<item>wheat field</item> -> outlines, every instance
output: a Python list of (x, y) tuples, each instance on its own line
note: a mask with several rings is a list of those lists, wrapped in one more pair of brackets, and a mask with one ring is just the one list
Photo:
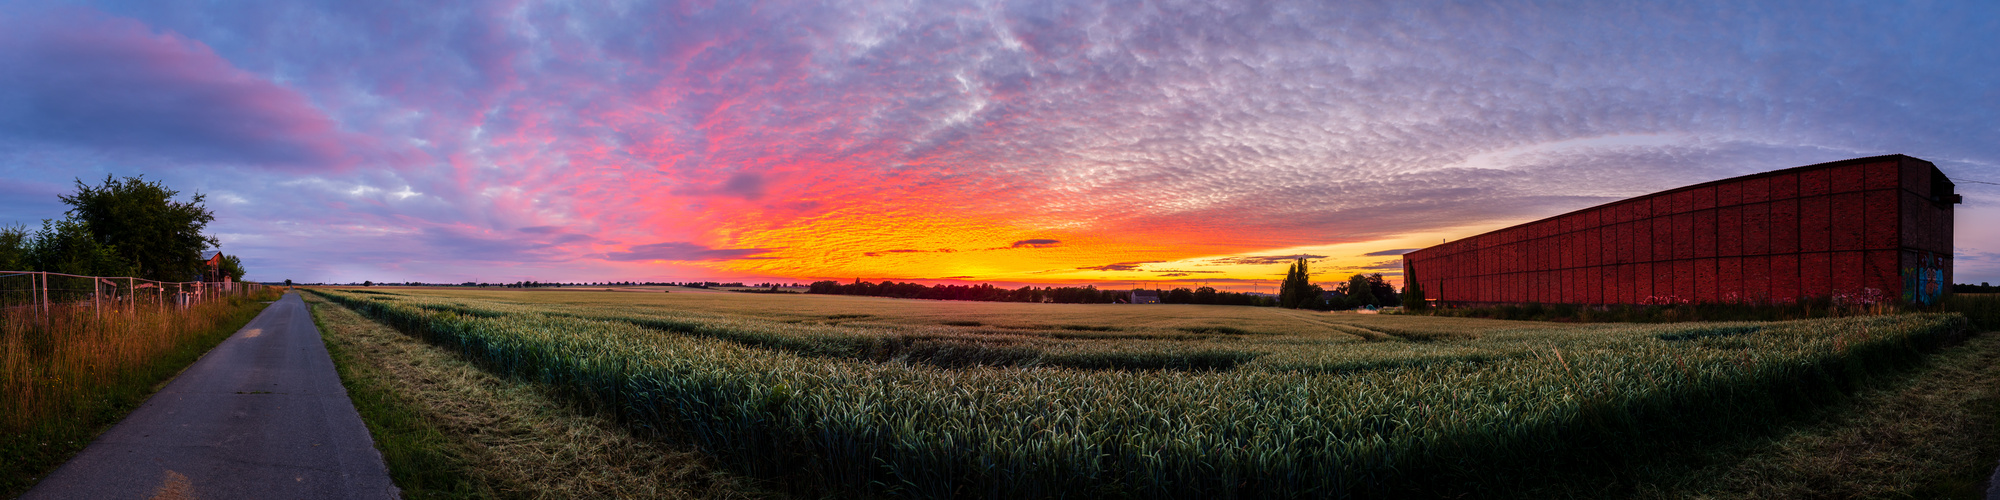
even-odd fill
[(633, 426), (687, 439), (737, 471), (856, 494), (914, 497), (1152, 496), (1186, 498), (1394, 496), (1455, 494), (1530, 483), (1542, 471), (1576, 471), (1615, 466), (1636, 454), (1767, 428), (1785, 416), (1838, 401), (1870, 377), (1904, 367), (1966, 330), (1965, 318), (1951, 314), (1915, 314), (1760, 323), (1609, 324), (1573, 325), (1452, 318), (1315, 313), (1231, 306), (1009, 304), (791, 295), (399, 289), (319, 291), (328, 298), (411, 335), (460, 353), (492, 371), (556, 387), (589, 404), (615, 407)]

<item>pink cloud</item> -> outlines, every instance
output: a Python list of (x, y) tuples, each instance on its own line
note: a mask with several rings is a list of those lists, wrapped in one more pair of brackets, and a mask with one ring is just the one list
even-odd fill
[(158, 32), (139, 22), (83, 9), (66, 9), (0, 20), (0, 88), (0, 93), (12, 94), (14, 105), (0, 107), (0, 134), (35, 141), (148, 156), (294, 170), (336, 168), (352, 165), (356, 158), (349, 149), (350, 143), (368, 143), (368, 139), (340, 133), (336, 123), (299, 92), (236, 68), (201, 43), (170, 32)]

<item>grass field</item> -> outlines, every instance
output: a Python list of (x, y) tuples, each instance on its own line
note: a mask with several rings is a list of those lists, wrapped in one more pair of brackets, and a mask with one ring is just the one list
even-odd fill
[(1923, 314), (1768, 323), (1730, 323), (1562, 325), (1458, 318), (1313, 313), (1248, 307), (1007, 304), (756, 294), (437, 290), (327, 291), (328, 299), (474, 360), (488, 370), (552, 387), (589, 406), (615, 409), (629, 425), (685, 437), (735, 470), (809, 488), (888, 496), (1084, 496), (1249, 497), (1442, 495), (1532, 487), (1554, 476), (1586, 476), (1644, 466), (1644, 457), (1701, 448), (1718, 439), (1768, 432), (1776, 422), (1842, 401), (1873, 377), (1918, 364), (1924, 353), (1963, 334), (1966, 320), (1956, 315)]
[(539, 384), (493, 376), (451, 352), (406, 336), (308, 293), (313, 315), (349, 395), (367, 424), (404, 499), (489, 498), (765, 498), (750, 481), (718, 471), (706, 456), (688, 445), (676, 446), (635, 435), (609, 415), (568, 406)]

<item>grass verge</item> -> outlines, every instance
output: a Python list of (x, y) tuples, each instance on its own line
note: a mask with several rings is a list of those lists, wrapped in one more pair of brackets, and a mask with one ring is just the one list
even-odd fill
[(269, 304), (256, 300), (238, 298), (174, 312), (142, 312), (102, 319), (83, 309), (58, 313), (59, 319), (46, 328), (17, 323), (17, 317), (0, 329), (0, 366), (0, 393), (4, 393), (0, 418), (0, 497), (12, 497), (27, 492), (35, 483), (87, 446), (98, 434), (120, 421), (189, 365), (255, 318)]
[(1736, 303), (1692, 303), (1641, 305), (1618, 304), (1597, 305), (1524, 303), (1468, 307), (1403, 309), (1393, 314), (1400, 315), (1493, 319), (1503, 320), (1598, 323), (1612, 322), (1649, 323), (1739, 321), (1783, 321), (1803, 319), (1889, 314), (1900, 312), (1958, 312), (1985, 330), (2000, 330), (2000, 294), (1953, 294), (1945, 297), (1942, 303), (1928, 306), (1900, 305), (1886, 301), (1851, 302), (1822, 297), (1779, 303), (1744, 302)]
[(661, 498), (752, 498), (772, 496), (747, 480), (718, 471), (703, 453), (635, 436), (610, 417), (576, 412), (578, 407), (534, 384), (496, 378), (452, 353), (411, 338), (316, 296), (308, 296), (314, 316), (349, 394), (383, 454), (393, 478), (407, 498)]
[(1932, 356), (1925, 368), (1891, 378), (1858, 394), (1850, 404), (1827, 409), (1822, 419), (1759, 442), (1747, 450), (1669, 482), (1643, 489), (1643, 498), (1984, 498), (1986, 482), (2000, 456), (2000, 333), (1988, 332)]

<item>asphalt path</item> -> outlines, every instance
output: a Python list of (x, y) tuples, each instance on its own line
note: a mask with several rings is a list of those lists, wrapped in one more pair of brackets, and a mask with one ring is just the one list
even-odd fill
[(103, 498), (289, 498), (304, 499), (393, 498), (399, 495), (364, 425), (345, 392), (305, 303), (293, 292), (270, 306), (243, 328), (214, 348), (141, 406), (21, 498), (30, 499)]
[(2000, 500), (2000, 468), (1996, 468), (1994, 474), (1989, 478), (1987, 494), (1985, 498), (1989, 500)]

